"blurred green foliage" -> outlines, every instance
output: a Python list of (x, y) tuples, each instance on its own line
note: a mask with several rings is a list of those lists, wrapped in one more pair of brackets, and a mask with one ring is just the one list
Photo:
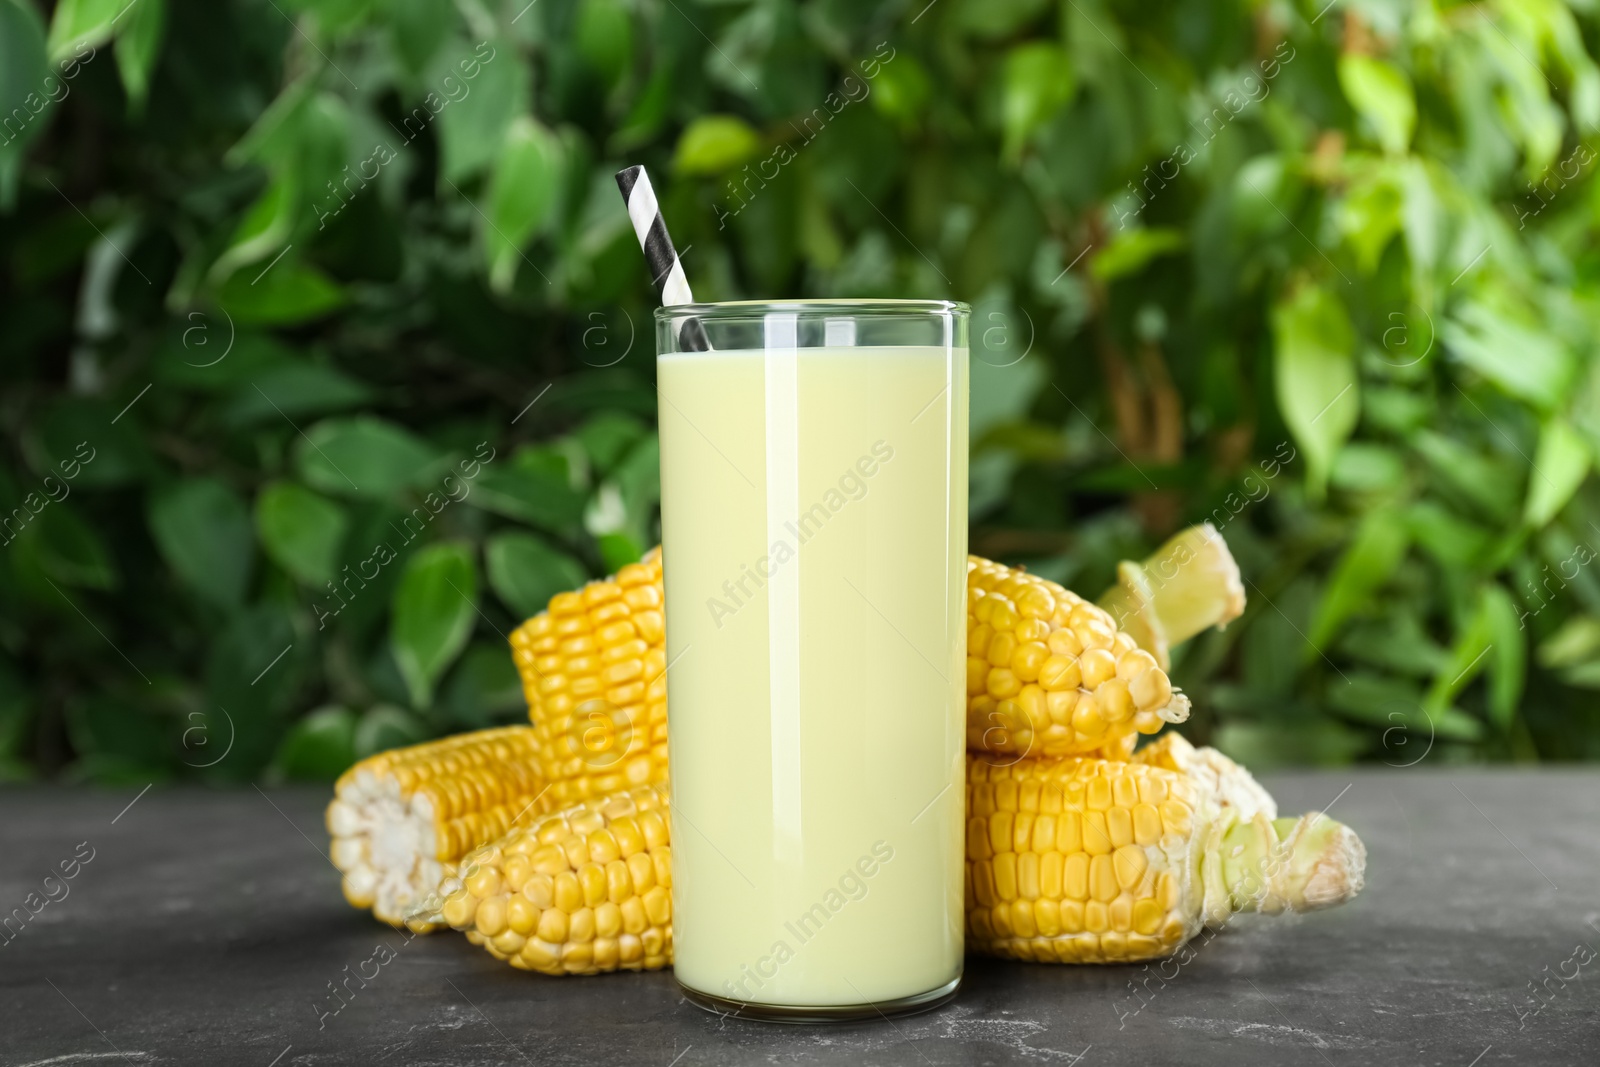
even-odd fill
[(1255, 763), (1600, 758), (1600, 497), (1588, 475), (1600, 442), (1595, 141), (1600, 118), (1599, 28), (1590, 2), (950, 0), (873, 4), (839, 0), (218, 0), (0, 0), (0, 433), (0, 775), (139, 782), (155, 777), (328, 777), (361, 752), (524, 715), (504, 636), (554, 592), (634, 558), (657, 537), (658, 486), (649, 284), (611, 176), (624, 163), (649, 165), (697, 297), (953, 296), (974, 302), (972, 550), (1033, 567), (1090, 595), (1179, 525), (1210, 519), (1242, 560), (1251, 604), (1245, 618), (1182, 649), (1175, 673), (1198, 708), (1188, 732)]

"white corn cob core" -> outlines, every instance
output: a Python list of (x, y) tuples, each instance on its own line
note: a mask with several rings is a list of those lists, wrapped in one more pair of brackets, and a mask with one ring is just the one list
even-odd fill
[(433, 891), (448, 871), (435, 857), (438, 852), (432, 803), (426, 795), (403, 796), (399, 782), (391, 777), (380, 778), (367, 771), (359, 771), (338, 792), (327, 813), (327, 827), (332, 836), (331, 860), (343, 875), (343, 890), (351, 905), (371, 909), (378, 919), (398, 925), (406, 923), (415, 904)]

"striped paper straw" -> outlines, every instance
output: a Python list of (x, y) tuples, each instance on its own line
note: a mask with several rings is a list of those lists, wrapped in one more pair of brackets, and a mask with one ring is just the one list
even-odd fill
[[(694, 302), (679, 259), (667, 230), (648, 176), (642, 166), (631, 166), (616, 173), (616, 180), (627, 207), (631, 222), (642, 249), (661, 303), (664, 307)], [(710, 346), (703, 327), (697, 318), (689, 317), (682, 321), (679, 334), (680, 346), (686, 351), (708, 351)]]

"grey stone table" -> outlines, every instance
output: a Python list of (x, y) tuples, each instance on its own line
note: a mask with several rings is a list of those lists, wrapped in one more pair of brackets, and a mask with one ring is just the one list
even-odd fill
[[(1585, 771), (1501, 772), (1447, 769), (1282, 774), (1265, 779), (1286, 813), (1327, 806), (1361, 833), (1370, 849), (1367, 889), (1355, 903), (1335, 911), (1288, 918), (1241, 917), (1177, 968), (1039, 966), (970, 959), (962, 994), (944, 1009), (892, 1022), (804, 1029), (719, 1018), (683, 1003), (669, 973), (554, 979), (512, 971), (451, 932), (408, 939), (345, 905), (324, 853), (323, 790), (0, 790), (0, 909), (53, 898), (21, 925), (14, 919), (0, 939), (0, 1064), (17, 1065), (103, 1063), (280, 1066), (320, 1064), (551, 1065), (849, 1064), (936, 1067), (953, 1064), (1217, 1065), (1593, 1065), (1600, 1061), (1600, 964), (1578, 946), (1600, 947), (1600, 774)], [(336, 1015), (329, 1014), (329, 983), (382, 959), (378, 974)], [(45, 883), (65, 860), (74, 878)]]

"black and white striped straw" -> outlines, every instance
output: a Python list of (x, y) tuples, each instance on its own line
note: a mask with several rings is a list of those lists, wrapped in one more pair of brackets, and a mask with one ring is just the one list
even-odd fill
[[(631, 166), (616, 173), (616, 180), (623, 196), (631, 222), (642, 249), (661, 303), (665, 306), (694, 303), (678, 256), (668, 233), (647, 173), (642, 166)], [(682, 321), (679, 332), (680, 346), (687, 351), (709, 351), (710, 343), (698, 318), (688, 317)]]

